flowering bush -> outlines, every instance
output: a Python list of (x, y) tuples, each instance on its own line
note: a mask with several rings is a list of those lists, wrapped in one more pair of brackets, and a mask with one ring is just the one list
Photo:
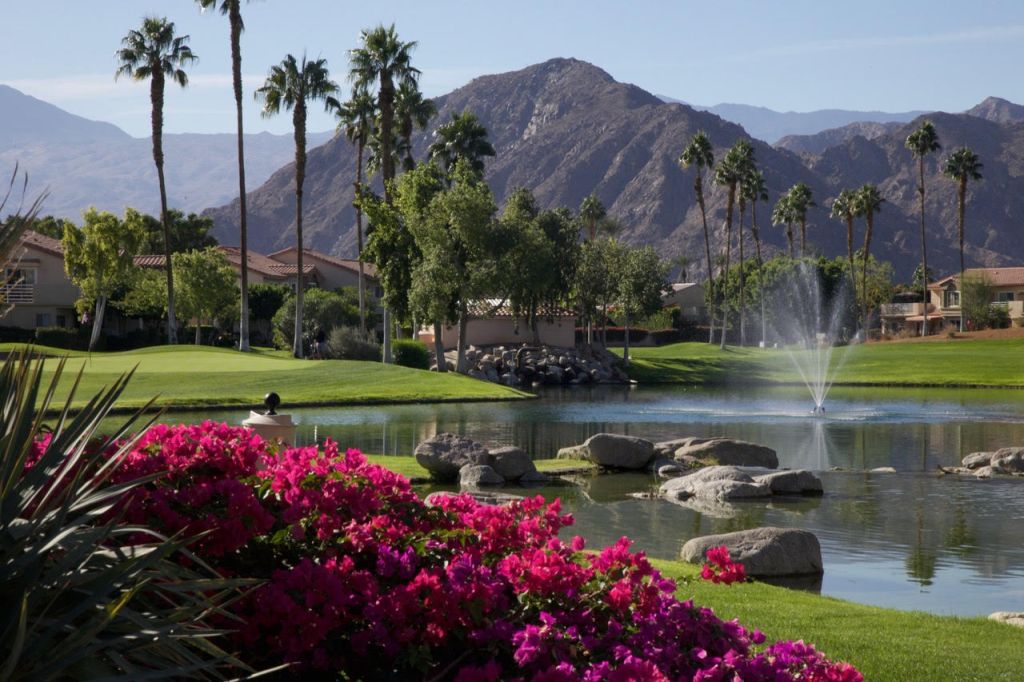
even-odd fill
[(709, 548), (706, 552), (707, 563), (703, 564), (700, 575), (704, 579), (714, 583), (730, 585), (735, 582), (744, 582), (746, 578), (745, 569), (743, 565), (732, 561), (727, 546)]
[[(350, 679), (435, 678), (461, 681), (510, 679), (551, 680), (861, 680), (852, 666), (832, 662), (804, 642), (781, 642), (762, 649), (765, 636), (674, 596), (675, 584), (660, 575), (626, 537), (598, 552), (586, 551), (581, 537), (564, 543), (557, 533), (573, 521), (539, 496), (502, 506), (480, 505), (468, 496), (443, 496), (434, 507), (423, 503), (403, 477), (369, 463), (357, 450), (340, 451), (335, 444), (275, 451), (249, 430), (209, 422), (194, 426), (156, 426), (143, 437), (116, 476), (127, 478), (160, 474), (124, 503), (127, 517), (194, 539), (194, 552), (226, 574), (259, 578), (265, 581), (231, 606), (239, 620), (227, 621), (243, 660), (261, 666), (291, 662), (298, 676), (335, 676), (341, 670)], [(709, 552), (720, 582), (742, 577), (742, 567)]]

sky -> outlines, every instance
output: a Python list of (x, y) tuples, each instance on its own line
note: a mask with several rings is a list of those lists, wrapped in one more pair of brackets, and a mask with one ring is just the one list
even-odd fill
[[(892, 111), (923, 110), (963, 111), (991, 94), (1024, 104), (1024, 80), (1018, 72), (1024, 60), (1024, 3), (1020, 0), (859, 0), (853, 3), (840, 0), (517, 0), (503, 3), (463, 0), (399, 0), (355, 3), (348, 0), (252, 0), (242, 7), (246, 30), (242, 37), (246, 132), (290, 132), (290, 116), (262, 119), (251, 92), (262, 83), (268, 68), (289, 53), (326, 58), (332, 76), (347, 94), (347, 50), (357, 46), (360, 29), (394, 22), (402, 39), (418, 41), (413, 63), (422, 71), (421, 87), (428, 96), (442, 95), (480, 75), (514, 70), (555, 57), (576, 57), (600, 66), (619, 81), (634, 83), (646, 90), (696, 104), (747, 103), (784, 111), (807, 111), (825, 108)], [(227, 20), (217, 12), (201, 13), (193, 0), (0, 0), (0, 82), (84, 117), (111, 122), (137, 137), (149, 135), (149, 105), (146, 85), (114, 79), (114, 53), (126, 32), (139, 26), (144, 15), (163, 15), (175, 22), (179, 34), (187, 34), (200, 61), (190, 69), (190, 86), (168, 92), (165, 113), (166, 132), (235, 132)], [(318, 110), (310, 115), (309, 130), (331, 130), (335, 121)]]

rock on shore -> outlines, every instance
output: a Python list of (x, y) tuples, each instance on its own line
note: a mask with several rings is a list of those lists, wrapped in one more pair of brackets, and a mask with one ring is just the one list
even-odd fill
[(730, 533), (704, 536), (691, 539), (682, 548), (681, 559), (693, 563), (703, 563), (707, 549), (724, 545), (728, 548), (731, 560), (743, 564), (747, 575), (754, 577), (762, 577), (819, 574), (824, 573), (819, 540), (814, 534), (804, 530), (769, 527), (763, 527)]

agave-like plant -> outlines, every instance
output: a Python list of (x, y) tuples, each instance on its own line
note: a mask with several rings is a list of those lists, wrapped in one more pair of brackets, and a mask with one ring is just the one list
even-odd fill
[(73, 413), (71, 407), (80, 378), (74, 380), (62, 408), (51, 410), (66, 361), (60, 360), (50, 378), (45, 380), (44, 359), (16, 352), (0, 368), (0, 655), (0, 680), (94, 679), (121, 676), (137, 679), (173, 677), (215, 679), (247, 668), (215, 645), (213, 637), (221, 633), (207, 625), (211, 617), (225, 615), (220, 607), (237, 593), (240, 582), (223, 579), (192, 554), (187, 562), (180, 561), (186, 539), (163, 537), (152, 530), (123, 522), (117, 512), (119, 502), (150, 479), (116, 482), (111, 477), (138, 439), (127, 434), (135, 428), (141, 435), (156, 417), (144, 424), (145, 407), (107, 437), (97, 438), (98, 431), (131, 377), (126, 374)]

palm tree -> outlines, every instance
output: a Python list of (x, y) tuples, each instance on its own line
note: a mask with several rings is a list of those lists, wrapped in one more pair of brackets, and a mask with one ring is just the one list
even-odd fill
[(399, 85), (396, 94), (395, 106), (396, 118), (399, 124), (399, 135), (404, 156), (403, 161), (403, 170), (411, 170), (416, 165), (412, 152), (412, 136), (415, 129), (424, 130), (432, 117), (436, 116), (437, 110), (433, 100), (425, 98), (415, 82), (406, 80)]
[(716, 184), (727, 187), (728, 191), (726, 215), (725, 257), (722, 282), (723, 306), (720, 337), (721, 341), (721, 349), (725, 348), (727, 339), (728, 305), (724, 298), (729, 268), (731, 244), (732, 219), (737, 193), (737, 188), (744, 172), (753, 158), (753, 148), (747, 140), (739, 140), (730, 148), (725, 157), (715, 168), (714, 180)]
[[(984, 166), (980, 162), (978, 156), (968, 147), (964, 146), (954, 151), (946, 160), (943, 167), (943, 173), (948, 177), (958, 183), (958, 235), (960, 262), (960, 288), (962, 297), (964, 270), (965, 270), (964, 255), (965, 208), (967, 184), (969, 180), (982, 180), (981, 170)], [(961, 313), (960, 330), (964, 331), (964, 314), (963, 303), (961, 299), (960, 304)]]
[(869, 324), (869, 298), (867, 286), (867, 267), (870, 255), (870, 246), (873, 230), (874, 214), (881, 211), (881, 206), (884, 201), (878, 190), (876, 185), (868, 183), (862, 186), (856, 193), (855, 204), (857, 216), (863, 216), (866, 221), (866, 227), (863, 250), (862, 273), (862, 284), (861, 291), (863, 306), (863, 319), (864, 331), (866, 340), (870, 329)]
[[(925, 210), (924, 160), (926, 155), (941, 149), (937, 134), (932, 123), (926, 119), (919, 127), (907, 137), (905, 145), (918, 160), (919, 179), (917, 190), (919, 195), (920, 209), (920, 227), (922, 246), (922, 273), (928, 273), (926, 250)], [(922, 285), (924, 306), (922, 325), (922, 336), (926, 336), (928, 332), (928, 279), (925, 275)]]
[(302, 202), (306, 160), (306, 135), (307, 103), (311, 101), (324, 100), (326, 109), (337, 108), (340, 104), (332, 97), (338, 90), (338, 86), (330, 80), (325, 58), (307, 62), (305, 55), (299, 63), (292, 54), (288, 54), (280, 64), (272, 66), (263, 86), (255, 92), (255, 97), (263, 103), (261, 115), (266, 118), (280, 113), (282, 108), (292, 111), (295, 147), (296, 242), (297, 246), (295, 317), (293, 355), (297, 358), (303, 358), (302, 320), (303, 316), (304, 262), (304, 249), (302, 227)]
[(763, 172), (754, 168), (742, 184), (742, 192), (751, 205), (751, 232), (755, 242), (760, 292), (761, 322), (761, 342), (763, 346), (766, 338), (765, 296), (763, 278), (763, 261), (760, 234), (757, 222), (756, 206), (759, 201), (768, 202), (768, 197), (766, 184)]
[(363, 162), (364, 151), (372, 134), (376, 109), (374, 98), (366, 89), (357, 87), (353, 89), (352, 96), (348, 101), (336, 108), (335, 113), (339, 120), (339, 126), (349, 140), (355, 145), (357, 150), (356, 179), (354, 185), (354, 204), (357, 220), (357, 255), (359, 272), (358, 289), (360, 324), (362, 331), (366, 332), (365, 282), (364, 274), (363, 249), (362, 208), (360, 200), (362, 194)]
[(858, 214), (857, 194), (854, 190), (844, 189), (832, 202), (830, 217), (845, 221), (847, 228), (847, 242), (851, 284), (853, 288), (854, 300), (857, 301), (857, 295), (855, 271), (853, 242), (854, 238), (854, 221)]
[[(373, 29), (364, 29), (360, 34), (360, 47), (349, 51), (350, 72), (349, 77), (353, 84), (368, 89), (377, 88), (378, 138), (380, 145), (380, 158), (385, 197), (388, 203), (392, 202), (391, 182), (396, 174), (394, 152), (396, 113), (395, 107), (396, 89), (404, 83), (416, 84), (420, 71), (411, 65), (411, 56), (417, 42), (401, 42), (393, 24), (389, 27), (379, 25)], [(385, 333), (385, 344), (389, 347), (389, 333)]]
[[(248, 287), (247, 236), (247, 209), (244, 152), (241, 61), (240, 46), (240, 35), (244, 27), (240, 9), (241, 0), (220, 0), (219, 9), (222, 15), (227, 15), (229, 20), (233, 86), (236, 109), (236, 115), (239, 197), (240, 261), (240, 329), (239, 350), (246, 352), (250, 350)], [(218, 5), (218, 0), (195, 0), (204, 11)]]
[(793, 234), (792, 229), (792, 225), (796, 218), (791, 201), (791, 197), (788, 193), (781, 196), (774, 205), (771, 217), (772, 225), (786, 225), (785, 235), (788, 242), (788, 251), (791, 258), (795, 257)]
[(710, 170), (714, 164), (713, 147), (705, 131), (698, 131), (684, 149), (678, 160), (679, 164), (684, 168), (695, 167), (694, 191), (701, 214), (706, 253), (706, 261), (709, 290), (708, 301), (712, 303), (712, 307), (709, 311), (710, 324), (709, 335), (709, 344), (714, 342), (715, 312), (713, 307), (714, 295), (714, 280), (710, 244), (710, 236), (707, 224), (705, 199), (703, 189), (703, 169)]
[(591, 193), (582, 202), (579, 209), (579, 217), (587, 229), (588, 241), (594, 241), (597, 236), (598, 223), (606, 216), (606, 211), (603, 205), (595, 193)]
[(742, 159), (738, 168), (739, 176), (738, 196), (739, 212), (739, 221), (737, 234), (739, 263), (739, 275), (740, 297), (739, 307), (740, 321), (740, 343), (741, 347), (746, 345), (746, 334), (745, 319), (746, 315), (745, 302), (744, 237), (743, 229), (747, 203), (747, 194), (744, 186), (756, 170), (752, 147), (749, 156)]
[(457, 161), (464, 160), (478, 177), (482, 177), (484, 173), (484, 157), (495, 157), (495, 151), (488, 139), (488, 131), (470, 111), (464, 111), (458, 114), (453, 113), (451, 120), (439, 126), (434, 133), (434, 140), (428, 149), (428, 156), (437, 163), (446, 174), (450, 174), (455, 168)]
[(167, 292), (167, 332), (169, 345), (177, 342), (170, 236), (166, 188), (163, 166), (164, 160), (162, 144), (163, 112), (165, 84), (168, 78), (182, 87), (187, 86), (188, 78), (183, 68), (198, 60), (188, 45), (189, 35), (176, 36), (174, 23), (166, 19), (151, 16), (144, 18), (141, 29), (130, 31), (122, 40), (122, 47), (115, 53), (120, 66), (115, 73), (115, 79), (125, 76), (137, 81), (150, 80), (150, 89), (153, 156), (157, 171), (161, 205), (161, 220), (164, 236), (164, 249)]
[(797, 182), (789, 191), (789, 202), (792, 209), (795, 220), (800, 223), (801, 245), (801, 256), (806, 256), (806, 240), (807, 212), (810, 207), (816, 206), (811, 188), (803, 182)]

